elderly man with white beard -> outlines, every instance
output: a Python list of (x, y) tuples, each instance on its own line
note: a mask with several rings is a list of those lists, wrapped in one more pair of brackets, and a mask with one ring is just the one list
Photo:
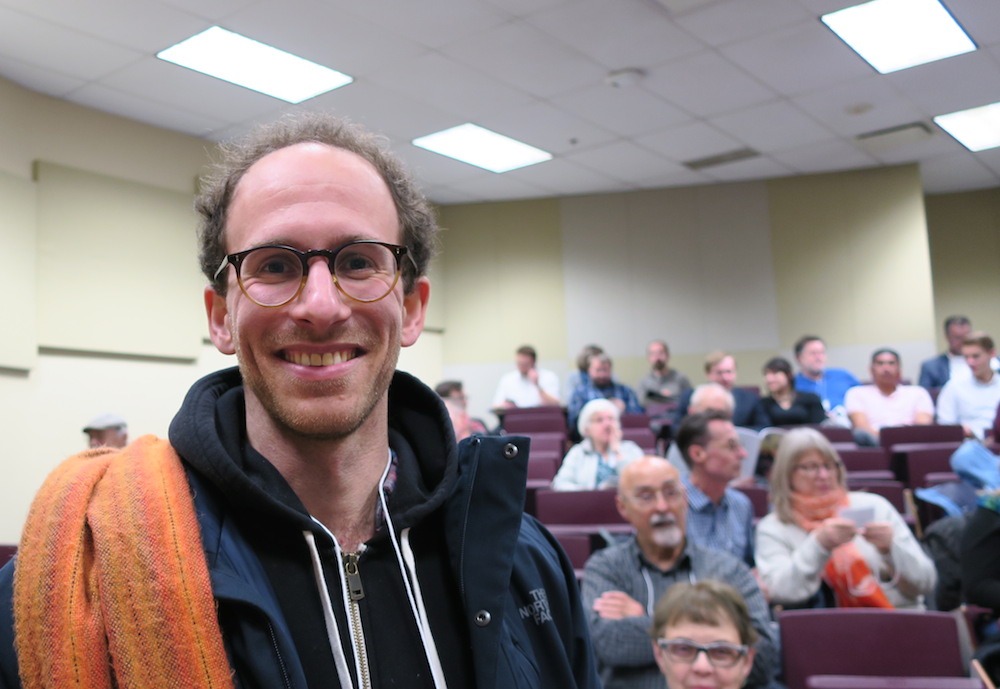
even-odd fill
[(673, 583), (715, 579), (731, 584), (744, 596), (760, 639), (747, 687), (766, 687), (771, 683), (777, 661), (777, 653), (767, 603), (748, 567), (732, 554), (701, 547), (687, 541), (685, 535), (687, 504), (684, 486), (675, 467), (661, 457), (646, 456), (627, 465), (620, 474), (617, 498), (618, 511), (635, 529), (635, 534), (594, 554), (586, 564), (582, 584), (584, 604), (588, 611), (593, 643), (606, 689), (665, 689), (665, 681), (656, 664), (649, 636), (654, 605)]

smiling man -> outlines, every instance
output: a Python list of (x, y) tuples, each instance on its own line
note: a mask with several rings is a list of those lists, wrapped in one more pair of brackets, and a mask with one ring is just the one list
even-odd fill
[(686, 538), (687, 498), (678, 470), (663, 458), (647, 456), (630, 463), (622, 469), (618, 486), (617, 504), (619, 513), (635, 528), (635, 535), (598, 551), (586, 563), (582, 584), (584, 602), (589, 611), (595, 652), (603, 668), (606, 689), (661, 689), (664, 685), (648, 638), (655, 604), (673, 583), (715, 578), (730, 584), (744, 597), (760, 639), (747, 687), (769, 686), (777, 661), (777, 653), (770, 628), (768, 606), (749, 568), (732, 554), (696, 545)]
[[(209, 375), (194, 385), (170, 427), (169, 441), (145, 437), (119, 452), (89, 453), (69, 459), (46, 481), (31, 511), (17, 562), (0, 573), (0, 685), (67, 686), (73, 677), (80, 686), (289, 687), (597, 687), (598, 682), (572, 568), (544, 529), (522, 512), (528, 448), (521, 439), (474, 437), (456, 446), (447, 411), (435, 393), (396, 368), (400, 347), (413, 345), (422, 331), (430, 290), (426, 272), (437, 228), (431, 211), (403, 169), (375, 138), (350, 124), (318, 114), (268, 125), (223, 150), (223, 160), (201, 188), (201, 266), (210, 283), (204, 293), (211, 339), (221, 352), (237, 355), (238, 367)], [(64, 665), (47, 662), (57, 652)]]

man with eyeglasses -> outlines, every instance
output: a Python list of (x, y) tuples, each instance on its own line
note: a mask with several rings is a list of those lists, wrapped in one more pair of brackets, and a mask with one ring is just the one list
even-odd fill
[(582, 583), (584, 605), (589, 610), (592, 639), (606, 689), (664, 689), (663, 678), (656, 664), (649, 637), (655, 603), (674, 583), (713, 579), (726, 582), (739, 591), (746, 601), (760, 638), (747, 687), (765, 687), (770, 684), (776, 667), (777, 656), (767, 603), (748, 567), (732, 554), (696, 545), (686, 538), (687, 501), (684, 487), (677, 469), (663, 458), (649, 455), (631, 463), (622, 470), (618, 484), (617, 504), (619, 512), (635, 529), (634, 535), (596, 552), (586, 563)]
[(400, 347), (414, 345), (423, 327), (429, 294), (426, 272), (437, 228), (432, 212), (404, 169), (374, 136), (335, 118), (314, 113), (278, 121), (229, 146), (199, 195), (201, 266), (210, 283), (204, 292), (210, 337), (220, 352), (237, 355), (239, 367), (211, 374), (194, 385), (170, 427), (169, 442), (146, 436), (119, 453), (90, 453), (70, 459), (49, 478), (31, 510), (16, 567), (0, 572), (0, 686), (18, 686), (18, 674), (30, 686), (309, 687), (505, 688), (597, 687), (599, 683), (574, 572), (550, 535), (522, 511), (528, 447), (522, 439), (474, 437), (457, 446), (445, 406), (432, 390), (396, 368)]

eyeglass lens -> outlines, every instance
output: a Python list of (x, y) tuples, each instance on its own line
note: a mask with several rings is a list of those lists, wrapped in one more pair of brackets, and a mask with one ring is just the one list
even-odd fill
[(704, 652), (712, 665), (717, 667), (725, 668), (734, 666), (747, 651), (744, 647), (722, 642), (715, 643), (704, 646), (698, 645), (684, 639), (672, 640), (659, 639), (658, 643), (668, 654), (672, 660), (687, 664), (694, 663), (699, 653)]
[[(238, 276), (242, 289), (256, 303), (266, 306), (277, 306), (288, 302), (296, 296), (303, 282), (303, 272), (308, 256), (285, 247), (265, 246), (246, 252), (239, 267)], [(383, 244), (369, 242), (347, 244), (337, 251), (333, 260), (332, 272), (341, 291), (350, 298), (364, 302), (376, 301), (387, 295), (394, 287), (398, 278), (397, 260), (393, 250)]]

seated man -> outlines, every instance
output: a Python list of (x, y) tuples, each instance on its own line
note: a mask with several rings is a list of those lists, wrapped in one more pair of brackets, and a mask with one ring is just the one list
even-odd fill
[(588, 370), (588, 381), (578, 386), (572, 393), (567, 410), (568, 421), (570, 429), (575, 429), (580, 412), (585, 404), (591, 400), (604, 398), (609, 399), (616, 405), (621, 413), (643, 413), (643, 409), (631, 388), (620, 383), (615, 382), (612, 375), (612, 363), (610, 357), (603, 353), (594, 355), (590, 359)]
[(954, 315), (946, 319), (944, 325), (944, 331), (948, 346), (948, 351), (927, 360), (922, 363), (920, 372), (919, 385), (927, 389), (940, 389), (953, 377), (969, 376), (970, 372), (961, 351), (963, 343), (972, 330), (971, 322), (966, 316)]
[[(727, 419), (731, 419), (735, 403), (733, 394), (718, 383), (704, 383), (693, 389), (685, 418), (694, 415), (711, 410), (719, 412)], [(690, 469), (676, 441), (671, 443), (666, 454), (666, 458), (678, 471), (681, 476), (685, 477), (690, 473)]]
[(435, 387), (435, 391), (444, 402), (455, 429), (456, 439), (461, 440), (474, 434), (487, 434), (488, 430), (482, 421), (468, 415), (468, 399), (464, 392), (463, 383), (457, 380), (444, 380)]
[(988, 334), (977, 332), (967, 337), (962, 347), (962, 354), (972, 372), (971, 377), (951, 379), (942, 389), (937, 400), (937, 421), (941, 424), (960, 424), (964, 427), (966, 436), (983, 439), (987, 429), (992, 428), (1000, 400), (1000, 376), (992, 368), (991, 361), (996, 355), (994, 341)]
[(647, 350), (647, 358), (651, 366), (650, 370), (637, 386), (637, 392), (640, 403), (645, 404), (652, 402), (676, 402), (682, 393), (691, 389), (691, 385), (686, 376), (675, 369), (669, 368), (670, 352), (667, 343), (661, 340), (656, 340), (649, 343)]
[(584, 604), (590, 612), (590, 629), (595, 652), (604, 673), (606, 689), (626, 689), (663, 686), (648, 635), (655, 603), (673, 583), (717, 578), (736, 588), (745, 599), (760, 638), (747, 687), (767, 687), (771, 681), (777, 662), (777, 654), (767, 604), (749, 568), (732, 554), (700, 547), (685, 537), (687, 506), (684, 486), (675, 468), (662, 458), (648, 456), (626, 465), (620, 476), (617, 499), (618, 511), (635, 527), (635, 535), (596, 552), (586, 564), (582, 582)]
[(892, 349), (882, 348), (873, 352), (870, 368), (873, 384), (856, 386), (848, 390), (845, 397), (845, 407), (855, 431), (866, 432), (876, 440), (881, 428), (891, 426), (926, 425), (934, 422), (934, 405), (927, 390), (919, 386), (900, 384), (901, 371), (899, 354)]
[(844, 407), (844, 400), (847, 390), (859, 384), (857, 378), (846, 369), (826, 367), (827, 357), (825, 344), (819, 336), (807, 335), (799, 339), (794, 346), (794, 352), (800, 368), (800, 373), (796, 375), (794, 382), (795, 389), (801, 392), (809, 392), (820, 396), (829, 418), (845, 426), (849, 423)]
[(127, 422), (121, 417), (112, 413), (106, 413), (100, 415), (87, 424), (83, 431), (88, 437), (88, 447), (93, 448), (103, 447), (124, 448), (128, 443)]
[(536, 368), (537, 354), (533, 347), (526, 345), (516, 350), (516, 369), (505, 374), (500, 378), (493, 401), (492, 409), (501, 409), (515, 407), (560, 406), (558, 376), (551, 371)]
[[(754, 425), (754, 418), (758, 397), (750, 391), (735, 386), (737, 378), (737, 367), (734, 357), (726, 352), (720, 351), (713, 351), (706, 357), (704, 368), (708, 382), (718, 384), (731, 393), (734, 403), (732, 410), (732, 416), (733, 424), (737, 426), (749, 427)], [(681, 396), (676, 415), (676, 424), (680, 422), (689, 412), (693, 391), (689, 391)]]
[(750, 567), (754, 567), (753, 546), (753, 508), (748, 496), (728, 486), (740, 475), (742, 462), (747, 454), (732, 423), (724, 412), (711, 410), (687, 416), (677, 432), (677, 444), (691, 472), (683, 478), (688, 500), (687, 538), (698, 545), (730, 553), (744, 561)]

